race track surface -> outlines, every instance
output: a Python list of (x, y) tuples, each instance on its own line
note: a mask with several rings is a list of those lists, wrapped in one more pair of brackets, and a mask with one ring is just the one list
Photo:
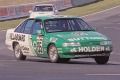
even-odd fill
[(14, 57), (13, 52), (7, 49), (4, 43), (5, 43), (5, 31), (0, 31), (0, 80), (120, 80), (120, 12), (116, 12), (114, 12), (119, 10), (120, 11), (120, 7), (110, 10), (110, 12), (111, 12), (109, 16), (105, 13), (109, 13), (109, 11), (96, 14), (84, 17), (83, 19), (87, 21), (90, 25), (97, 28), (97, 31), (108, 36), (112, 39), (113, 43), (114, 50), (113, 51), (111, 54), (110, 60), (109, 60), (108, 64), (104, 65), (97, 65), (93, 59), (77, 59), (72, 60), (68, 63), (50, 63), (49, 59), (33, 58), (28, 57), (26, 61), (16, 61)]

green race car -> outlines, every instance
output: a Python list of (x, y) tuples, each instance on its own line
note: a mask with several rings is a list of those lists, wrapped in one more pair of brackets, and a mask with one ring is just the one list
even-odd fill
[(95, 31), (95, 29), (90, 27), (85, 21), (78, 17), (70, 16), (64, 16), (56, 15), (54, 16), (48, 16), (32, 18), (29, 18), (24, 21), (14, 29), (11, 29), (7, 30), (6, 37), (6, 44), (10, 50), (14, 50), (14, 54), (17, 60), (25, 60), (26, 58), (26, 56), (36, 56), (44, 58), (50, 58), (51, 62), (67, 62), (71, 59), (86, 58), (94, 58), (97, 64), (105, 64), (108, 62), (110, 54), (111, 53), (113, 48), (112, 45), (112, 41), (107, 37), (106, 36)]

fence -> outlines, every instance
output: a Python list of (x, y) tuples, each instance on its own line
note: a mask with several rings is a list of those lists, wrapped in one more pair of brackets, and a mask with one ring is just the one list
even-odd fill
[(29, 4), (25, 4), (16, 6), (12, 6), (0, 7), (0, 20), (5, 20), (17, 18), (29, 16), (29, 11), (32, 10), (35, 5), (40, 4), (46, 3), (53, 4), (57, 7), (58, 10), (61, 10), (66, 9), (72, 7), (78, 6), (86, 4), (97, 1), (98, 0), (51, 0), (44, 2), (40, 2)]

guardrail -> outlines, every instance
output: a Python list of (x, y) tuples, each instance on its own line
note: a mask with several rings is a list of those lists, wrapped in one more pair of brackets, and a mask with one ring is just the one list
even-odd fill
[(5, 20), (17, 18), (29, 16), (29, 11), (32, 10), (35, 5), (40, 4), (44, 4), (42, 3), (49, 4), (54, 4), (58, 10), (61, 10), (66, 9), (72, 7), (71, 0), (50, 0), (52, 1), (40, 2), (30, 4), (26, 4), (15, 6), (4, 6), (0, 7), (0, 20)]

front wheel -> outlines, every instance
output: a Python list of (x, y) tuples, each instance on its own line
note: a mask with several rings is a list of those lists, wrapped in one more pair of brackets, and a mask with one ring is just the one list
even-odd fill
[(55, 45), (53, 44), (52, 43), (49, 47), (49, 50), (48, 50), (50, 61), (54, 63), (60, 62), (60, 57), (59, 57), (57, 49)]
[(96, 57), (94, 58), (97, 64), (106, 64), (108, 62), (109, 58), (109, 56), (99, 56), (101, 57)]
[(49, 50), (48, 50), (50, 61), (54, 63), (66, 63), (70, 61), (70, 59), (68, 58), (60, 58), (58, 54), (58, 51), (55, 45), (53, 44), (52, 43), (49, 47)]
[(14, 55), (17, 60), (25, 60), (26, 58), (25, 54), (24, 56), (22, 52), (19, 44), (16, 44), (14, 48)]

